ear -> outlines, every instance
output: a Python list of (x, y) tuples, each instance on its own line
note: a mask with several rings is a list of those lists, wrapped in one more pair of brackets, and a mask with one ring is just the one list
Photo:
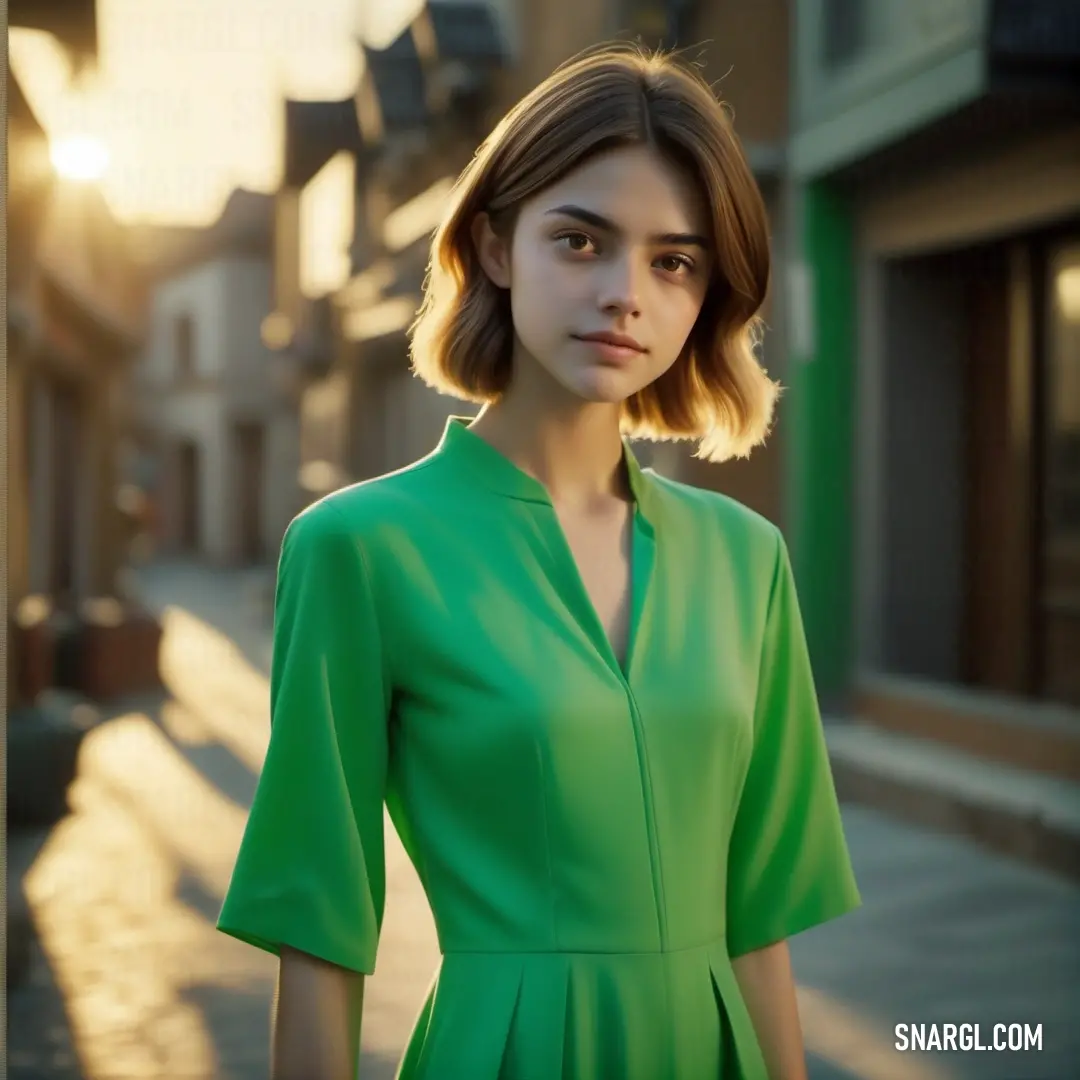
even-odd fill
[(496, 233), (486, 212), (481, 212), (474, 218), (471, 229), (473, 241), (482, 269), (496, 287), (506, 289), (510, 288), (511, 278), (511, 255), (510, 244)]

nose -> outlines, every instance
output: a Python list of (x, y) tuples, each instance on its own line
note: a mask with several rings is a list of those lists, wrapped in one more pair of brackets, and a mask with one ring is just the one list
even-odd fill
[(606, 314), (623, 316), (640, 314), (640, 288), (638, 272), (631, 257), (623, 256), (609, 261), (600, 272), (600, 278), (597, 299), (598, 307)]

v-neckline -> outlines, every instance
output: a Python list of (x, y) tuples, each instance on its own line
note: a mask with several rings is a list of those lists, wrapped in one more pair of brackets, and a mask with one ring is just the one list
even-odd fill
[(621, 663), (587, 587), (564, 528), (547, 489), (540, 481), (526, 473), (492, 445), (469, 429), (470, 418), (452, 416), (447, 419), (444, 435), (434, 454), (460, 456), (466, 459), (477, 479), (502, 495), (531, 504), (541, 512), (536, 516), (542, 525), (553, 565), (559, 579), (556, 583), (560, 596), (577, 624), (589, 639), (606, 664), (624, 685), (628, 685), (632, 675), (637, 642), (652, 574), (655, 550), (655, 533), (649, 514), (648, 480), (627, 441), (623, 439), (623, 450), (631, 494), (631, 537), (629, 559), (629, 609), (627, 613), (626, 649)]
[(603, 621), (588, 589), (564, 527), (553, 505), (551, 509), (552, 540), (559, 549), (555, 554), (556, 561), (564, 564), (570, 590), (575, 593), (580, 607), (574, 618), (583, 628), (615, 674), (625, 683), (630, 682), (634, 652), (648, 584), (651, 577), (653, 549), (651, 530), (647, 533), (643, 530), (639, 504), (635, 501), (630, 504), (630, 540), (628, 586), (629, 597), (624, 654), (621, 661), (604, 626)]

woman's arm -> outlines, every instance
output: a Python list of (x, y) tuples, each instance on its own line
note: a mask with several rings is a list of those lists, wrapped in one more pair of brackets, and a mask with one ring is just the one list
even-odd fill
[(781, 941), (733, 959), (732, 965), (762, 1050), (770, 1080), (807, 1080), (807, 1068), (793, 974), (787, 942)]
[(273, 1016), (271, 1080), (357, 1080), (360, 1030), (365, 977), (290, 948), (282, 947)]

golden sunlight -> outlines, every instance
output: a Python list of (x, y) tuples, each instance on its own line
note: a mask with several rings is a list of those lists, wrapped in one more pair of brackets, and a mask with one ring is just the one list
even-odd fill
[(57, 139), (51, 146), (51, 160), (58, 174), (65, 179), (86, 182), (99, 180), (105, 175), (109, 161), (108, 150), (100, 139), (90, 135), (71, 135)]
[[(164, 608), (161, 667), (168, 694), (147, 700), (142, 708), (111, 715), (88, 734), (81, 749), (78, 778), (71, 790), (72, 812), (52, 830), (23, 881), (41, 945), (62, 998), (86, 1080), (144, 1076), (209, 1080), (216, 1077), (266, 1075), (269, 1021), (276, 968), (274, 957), (215, 931), (215, 922), (233, 867), (269, 738), (269, 655), (257, 667), (229, 636), (191, 611), (172, 605)], [(397, 899), (382, 928), (385, 954), (414, 956), (417, 970), (408, 974), (411, 999), (402, 1008), (396, 981), (373, 980), (367, 1006), (380, 1022), (365, 1026), (364, 1051), (385, 1058), (400, 1051), (438, 958), (437, 936), (424, 894), (388, 819), (384, 817), (388, 877)]]
[(355, 181), (355, 164), (351, 154), (339, 153), (332, 158), (309, 183), (300, 196), (300, 286), (304, 297), (317, 298), (344, 286), (349, 277), (351, 262), (349, 248), (354, 229), (353, 217)]
[[(79, 778), (70, 790), (73, 812), (54, 828), (24, 882), (43, 949), (61, 990), (85, 1075), (91, 1080), (122, 1076), (187, 1077), (200, 1080), (231, 1074), (245, 1055), (255, 1057), (258, 1070), (274, 974), (274, 959), (216, 932), (213, 923), (229, 880), (247, 814), (247, 802), (267, 746), (268, 683), (219, 632), (188, 613), (171, 607), (164, 618), (163, 673), (173, 695), (150, 711), (113, 716), (88, 734), (80, 755)], [(250, 1030), (251, 1049), (217, 1043), (203, 1004), (209, 995), (231, 995)]]
[(913, 1054), (903, 1059), (896, 1051), (891, 1033), (880, 1023), (861, 1013), (855, 1008), (816, 989), (799, 985), (797, 989), (798, 1006), (808, 1052), (864, 1080), (949, 1080), (954, 1075), (948, 1068), (930, 1060), (917, 1058)]
[(358, 5), (356, 0), (173, 0), (97, 0), (102, 52), (97, 67), (82, 79), (73, 79), (66, 55), (49, 34), (15, 29), (9, 33), (10, 61), (34, 113), (52, 141), (93, 130), (109, 148), (107, 170), (101, 163), (101, 152), (66, 148), (62, 156), (64, 175), (78, 177), (101, 169), (100, 190), (119, 220), (198, 226), (214, 221), (234, 186), (273, 192), (280, 180), (282, 137), (282, 98), (336, 99), (356, 88), (362, 63), (357, 34), (376, 45), (388, 42), (415, 13), (421, 0), (379, 0), (378, 4)]

